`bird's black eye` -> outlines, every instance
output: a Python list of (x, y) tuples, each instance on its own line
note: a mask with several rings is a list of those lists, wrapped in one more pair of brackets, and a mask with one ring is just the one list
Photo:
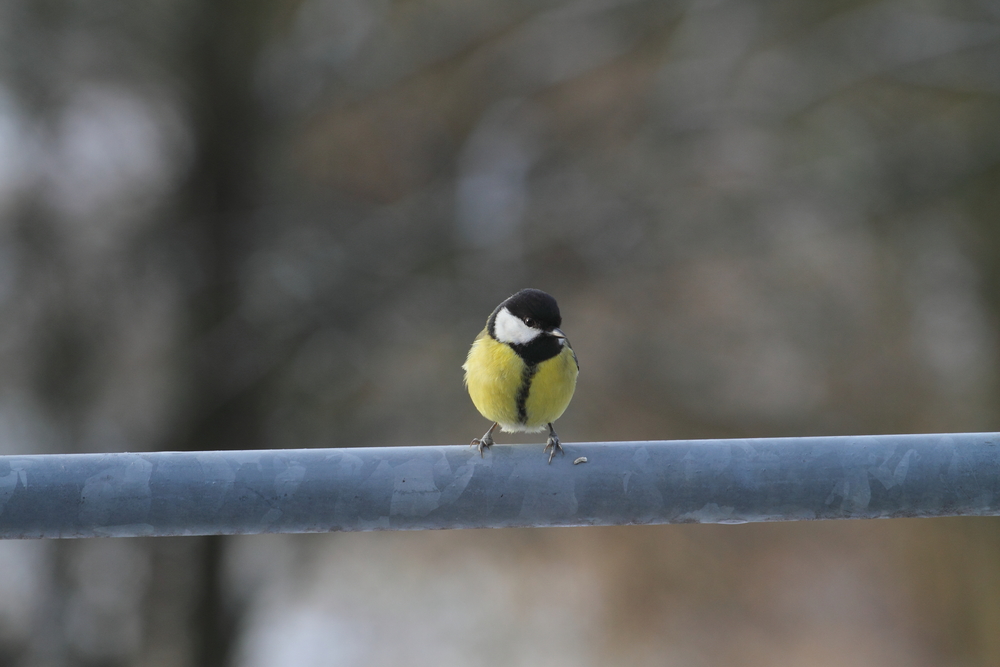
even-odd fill
[(524, 319), (524, 323), (530, 328), (536, 328), (537, 322), (532, 318), (529, 317)]

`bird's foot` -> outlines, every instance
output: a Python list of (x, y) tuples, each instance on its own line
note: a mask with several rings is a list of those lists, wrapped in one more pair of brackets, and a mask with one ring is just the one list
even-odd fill
[(483, 437), (472, 440), (470, 447), (477, 447), (482, 459), (484, 455), (484, 449), (489, 449), (494, 443), (492, 435), (492, 431), (496, 428), (498, 424), (494, 424), (484, 435)]
[(542, 453), (548, 451), (549, 453), (548, 463), (550, 464), (557, 450), (565, 456), (565, 451), (561, 445), (559, 437), (549, 425), (550, 433)]
[(472, 447), (476, 447), (483, 458), (484, 454), (484, 450), (490, 448), (494, 443), (493, 438), (488, 435), (482, 438), (473, 439), (470, 445)]

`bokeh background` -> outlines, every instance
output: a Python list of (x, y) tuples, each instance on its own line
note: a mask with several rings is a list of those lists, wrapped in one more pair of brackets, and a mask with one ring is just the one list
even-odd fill
[[(577, 396), (558, 427), (565, 441), (997, 430), (1000, 337), (1000, 3), (995, 0), (272, 0), (149, 0), (145, 2), (5, 0), (0, 4), (0, 453), (465, 443), (486, 429), (460, 383), (463, 356), (494, 304), (526, 285), (557, 295), (582, 368)], [(27, 542), (0, 543), (0, 666), (321, 667), (346, 665), (989, 666), (1000, 664), (1000, 521), (974, 519)]]

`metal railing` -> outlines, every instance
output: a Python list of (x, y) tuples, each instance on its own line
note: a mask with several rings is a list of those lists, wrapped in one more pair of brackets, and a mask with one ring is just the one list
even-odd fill
[(565, 443), (565, 453), (548, 465), (539, 445), (496, 445), (484, 457), (464, 446), (0, 456), (0, 538), (25, 538), (214, 534), (679, 523), (738, 523), (762, 521), (1000, 514), (1000, 433), (975, 433), (682, 441)]

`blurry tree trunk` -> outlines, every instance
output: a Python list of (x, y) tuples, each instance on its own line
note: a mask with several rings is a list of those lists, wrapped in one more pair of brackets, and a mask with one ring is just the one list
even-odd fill
[[(256, 382), (242, 383), (236, 377), (237, 370), (253, 364), (257, 351), (252, 330), (236, 315), (238, 272), (248, 245), (245, 238), (254, 204), (256, 151), (264, 131), (252, 89), (254, 67), (274, 15), (274, 5), (259, 1), (210, 0), (203, 3), (194, 21), (185, 70), (196, 157), (180, 198), (182, 208), (165, 231), (180, 256), (174, 259), (178, 271), (198, 273), (196, 280), (181, 274), (178, 279), (188, 284), (188, 340), (182, 346), (187, 381), (184, 416), (176, 425), (165, 446), (182, 450), (254, 448), (261, 445)], [(204, 667), (220, 667), (228, 663), (237, 620), (223, 598), (222, 579), (224, 536), (200, 537), (184, 551), (198, 574), (190, 579), (196, 590), (191, 599), (189, 626), (192, 636), (193, 664)]]

